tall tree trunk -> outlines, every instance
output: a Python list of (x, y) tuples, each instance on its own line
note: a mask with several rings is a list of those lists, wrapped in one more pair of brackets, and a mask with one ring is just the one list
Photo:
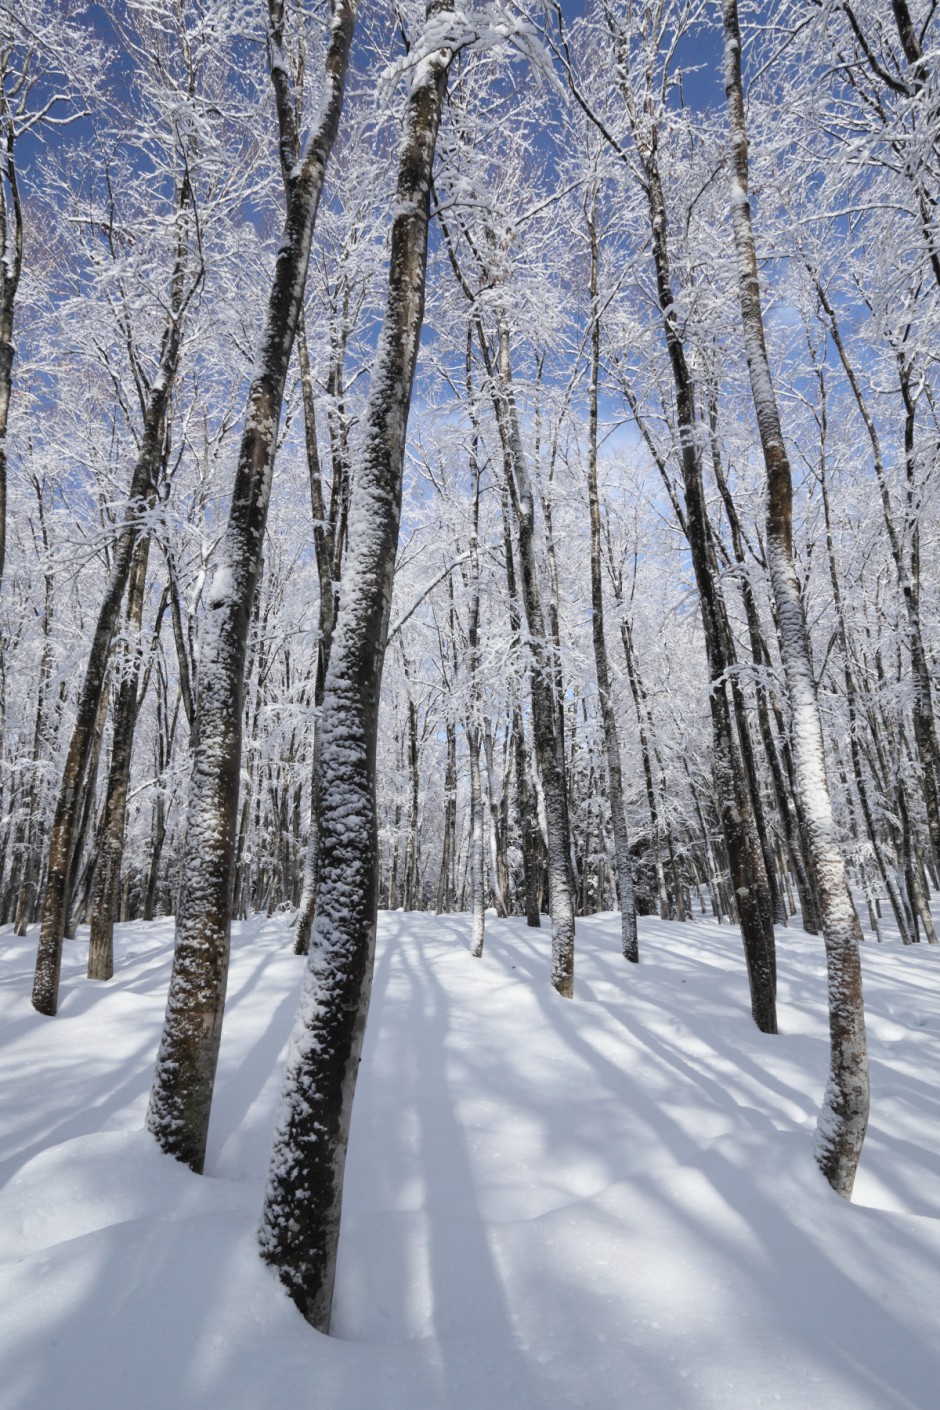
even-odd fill
[[(469, 690), (469, 713), (467, 727), (467, 737), (470, 760), (470, 805), (471, 813), (470, 860), (472, 929), (471, 934), (471, 954), (476, 958), (483, 954), (485, 919), (484, 839), (483, 803), (480, 770), (480, 706), (479, 615), (480, 603), (478, 531), (479, 526), (480, 469), (477, 455), (475, 427), (470, 457), (473, 486), (472, 517), (470, 544), (470, 594), (467, 627)], [(468, 339), (467, 372), (468, 394), (470, 378), (470, 360)]]
[[(36, 693), (36, 709), (30, 762), (31, 766), (22, 836), (24, 854), (14, 916), (14, 934), (25, 936), (28, 924), (33, 920), (37, 907), (39, 882), (42, 862), (39, 819), (42, 815), (39, 770), (44, 749), (49, 686), (52, 664), (51, 624), (52, 620), (53, 577), (48, 567), (44, 573), (44, 600), (42, 616), (42, 645)], [(44, 550), (48, 555), (49, 543), (42, 486), (35, 482), (40, 530)]]
[(486, 769), (488, 808), (488, 828), (492, 901), (499, 917), (505, 919), (508, 915), (508, 866), (505, 830), (502, 824), (502, 789), (495, 769), (493, 728), (491, 719), (484, 714), (481, 729), (481, 736)]
[(141, 527), (141, 514), (156, 489), (166, 449), (168, 411), (179, 362), (187, 307), (202, 279), (201, 264), (194, 273), (191, 246), (195, 221), (191, 210), (192, 198), (187, 176), (181, 184), (177, 212), (177, 243), (170, 285), (169, 311), (163, 333), (158, 371), (146, 394), (143, 430), (124, 515), (113, 550), (109, 580), (95, 626), (50, 834), (45, 894), (32, 998), (33, 1005), (42, 1014), (55, 1015), (57, 1007), (62, 945), (69, 907), (74, 836), (87, 779), (91, 740), (106, 677), (111, 646)]
[(700, 450), (700, 429), (696, 423), (694, 387), (677, 321), (671, 276), (665, 206), (655, 141), (642, 153), (646, 175), (653, 254), (662, 322), (674, 385), (686, 506), (685, 524), (700, 601), (712, 689), (709, 699), (714, 747), (714, 766), (722, 826), (744, 945), (754, 1021), (763, 1032), (776, 1033), (773, 931), (768, 927), (760, 867), (761, 854), (733, 725), (725, 682), (728, 663), (724, 653), (724, 614), (711, 556)]
[(591, 256), (589, 290), (591, 305), (591, 340), (587, 477), (591, 533), (592, 636), (599, 698), (606, 749), (610, 812), (617, 866), (617, 893), (621, 916), (622, 953), (628, 961), (636, 963), (639, 958), (637, 926), (624, 802), (619, 738), (611, 696), (610, 675), (604, 627), (601, 523), (597, 471), (598, 421), (598, 387), (600, 356), (600, 317), (598, 299), (598, 246), (594, 203), (587, 218)]
[[(541, 871), (540, 838), (535, 797), (529, 775), (528, 756), (519, 690), (514, 672), (510, 685), (512, 704), (512, 730), (515, 749), (515, 802), (521, 841), (525, 908), (528, 927), (540, 928), (540, 875)], [(501, 491), (503, 534), (512, 652), (518, 654), (521, 642), (521, 617), (514, 560), (511, 526), (511, 511), (507, 484)]]
[(203, 625), (185, 850), (186, 867), (176, 925), (176, 946), (164, 1027), (146, 1123), (163, 1149), (198, 1171), (202, 1169), (220, 1037), (228, 967), (234, 851), (240, 774), (244, 667), (249, 624), (259, 571), (284, 387), (302, 301), (312, 236), (327, 163), (339, 123), (357, 0), (333, 0), (322, 105), (316, 128), (301, 154), (293, 92), (282, 54), (283, 0), (269, 0), (269, 59), (277, 109), (281, 162), (287, 208), (255, 370), (249, 390), (227, 531), (207, 599), (208, 613)]
[(538, 583), (535, 534), (535, 504), (522, 443), (512, 384), (509, 330), (502, 308), (496, 308), (497, 348), (493, 397), (515, 515), (517, 521), (523, 597), (532, 658), (530, 682), (534, 742), (544, 801), (550, 914), (552, 926), (552, 984), (562, 997), (573, 998), (575, 917), (571, 882), (570, 831), (565, 783), (558, 759), (553, 669)]
[[(419, 812), (420, 790), (417, 708), (409, 690), (408, 703), (408, 738), (407, 755), (410, 784), (410, 802), (405, 867), (405, 886), (404, 909), (410, 911), (417, 909), (419, 849)], [(408, 674), (407, 663), (403, 652), (406, 680)]]
[(445, 723), (446, 735), (446, 756), (443, 797), (444, 831), (436, 901), (437, 914), (449, 913), (453, 907), (454, 846), (456, 826), (457, 776), (457, 744), (456, 727), (452, 718), (448, 717)]
[(111, 755), (102, 829), (93, 888), (87, 975), (90, 979), (107, 981), (113, 975), (113, 927), (118, 901), (132, 751), (137, 713), (140, 670), (139, 636), (141, 630), (150, 540), (147, 535), (138, 541), (131, 571), (125, 620), (127, 636), (114, 710)]
[(329, 1331), (348, 1132), (372, 979), (379, 880), (375, 782), (376, 742), (380, 692), (398, 541), (406, 429), (423, 318), (432, 167), (452, 48), (431, 46), (435, 29), (448, 37), (449, 4), (434, 0), (428, 5), (428, 47), (415, 71), (407, 105), (391, 234), (388, 293), (364, 423), (361, 461), (352, 491), (344, 582), (328, 672), (322, 722), (320, 868), (313, 942), (289, 1056), (259, 1236), (263, 1257), (274, 1266), (300, 1311), (317, 1330)]
[(744, 340), (753, 400), (768, 479), (767, 518), (767, 557), (777, 611), (792, 715), (794, 760), (807, 819), (819, 897), (829, 976), (830, 1058), (829, 1080), (817, 1129), (816, 1157), (821, 1169), (836, 1192), (849, 1199), (868, 1120), (869, 1084), (859, 948), (861, 929), (850, 893), (843, 858), (837, 841), (824, 762), (823, 738), (802, 601), (799, 592), (792, 544), (792, 480), (766, 349), (755, 245), (748, 193), (748, 155), (741, 75), (741, 43), (736, 0), (723, 0), (725, 58), (724, 77), (728, 106), (732, 169), (731, 213), (737, 259)]
[[(315, 905), (319, 839), (319, 791), (320, 721), (336, 611), (344, 541), (345, 496), (344, 485), (347, 474), (344, 423), (339, 413), (332, 421), (334, 445), (339, 448), (333, 459), (333, 479), (328, 510), (324, 497), (317, 437), (314, 392), (302, 312), (298, 333), (298, 352), (301, 371), (305, 434), (314, 540), (320, 592), (316, 673), (314, 691), (314, 715), (308, 839), (306, 847), (302, 890), (298, 913), (294, 952), (301, 955), (308, 952)], [(336, 386), (342, 386), (342, 370), (335, 362), (331, 377)], [(345, 349), (345, 340), (340, 338), (335, 358), (342, 360)]]
[(808, 862), (804, 854), (798, 816), (791, 792), (786, 784), (779, 752), (770, 719), (770, 708), (764, 670), (771, 664), (761, 624), (753, 587), (748, 573), (744, 544), (744, 533), (738, 511), (724, 474), (717, 438), (717, 409), (714, 398), (709, 399), (709, 428), (714, 476), (728, 516), (735, 561), (738, 567), (752, 659), (757, 670), (755, 690), (760, 737), (770, 769), (778, 813), (782, 821), (796, 875), (801, 907), (803, 928), (810, 933), (819, 933), (818, 908)]
[(7, 108), (0, 136), (3, 151), (0, 166), (0, 229), (3, 237), (0, 264), (0, 586), (3, 580), (5, 560), (7, 504), (7, 432), (11, 397), (14, 354), (13, 328), (16, 296), (22, 270), (23, 242), (22, 210), (14, 155), (15, 135), (14, 125)]

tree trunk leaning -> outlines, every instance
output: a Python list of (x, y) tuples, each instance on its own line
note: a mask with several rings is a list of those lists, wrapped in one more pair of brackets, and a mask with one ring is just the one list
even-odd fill
[[(423, 316), (432, 164), (452, 51), (447, 39), (438, 48), (428, 47), (415, 70), (407, 106), (392, 227), (387, 302), (365, 418), (361, 464), (353, 485), (343, 586), (329, 666), (322, 718), (320, 856), (314, 935), (289, 1054), (259, 1234), (262, 1256), (274, 1267), (303, 1316), (318, 1330), (329, 1331), (349, 1124), (372, 979), (379, 881), (375, 773), (379, 700), (398, 541), (406, 429)], [(428, 5), (428, 30), (450, 10), (447, 4)]]
[(146, 1123), (165, 1152), (202, 1171), (227, 981), (241, 754), (244, 672), (249, 625), (260, 566), (284, 387), (303, 297), (312, 236), (329, 156), (338, 128), (357, 0), (334, 0), (319, 125), (300, 155), (293, 92), (282, 55), (283, 11), (281, 0), (271, 0), (269, 38), (271, 78), (275, 91), (287, 208), (254, 375), (248, 394), (228, 525), (207, 600), (208, 610), (202, 633), (185, 850), (186, 866), (177, 918), (175, 952), (163, 1034)]

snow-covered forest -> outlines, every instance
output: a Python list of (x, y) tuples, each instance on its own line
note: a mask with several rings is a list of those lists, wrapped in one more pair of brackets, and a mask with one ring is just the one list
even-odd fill
[[(238, 1359), (260, 1345), (285, 1397), (313, 1376), (315, 1406), (535, 1407), (640, 1405), (928, 1410), (940, 1379), (940, 1160), (937, 933), (940, 922), (940, 376), (940, 21), (935, 0), (318, 0), (0, 0), (0, 945), (4, 1010), (0, 1283), (9, 1278), (7, 1410), (258, 1407), (271, 1393)], [(143, 1351), (172, 1304), (168, 1376)], [(104, 1366), (101, 1318), (120, 1326), (124, 1361)], [(204, 1304), (231, 1261), (230, 1322)], [(54, 1389), (85, 1358), (72, 1398)]]

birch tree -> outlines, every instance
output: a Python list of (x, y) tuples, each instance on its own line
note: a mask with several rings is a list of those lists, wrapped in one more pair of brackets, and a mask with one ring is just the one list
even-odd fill
[(859, 948), (861, 933), (835, 829), (824, 759), (824, 747), (808, 633), (796, 576), (792, 532), (792, 475), (780, 420), (766, 346), (755, 240), (750, 208), (748, 146), (742, 82), (741, 45), (737, 0), (723, 0), (724, 78), (727, 99), (731, 163), (730, 213), (736, 251), (744, 344), (753, 401), (767, 477), (767, 555), (780, 632), (792, 719), (792, 738), (798, 785), (807, 819), (827, 956), (830, 1036), (829, 1078), (817, 1128), (816, 1159), (823, 1173), (836, 1192), (849, 1199), (868, 1120), (869, 1084)]

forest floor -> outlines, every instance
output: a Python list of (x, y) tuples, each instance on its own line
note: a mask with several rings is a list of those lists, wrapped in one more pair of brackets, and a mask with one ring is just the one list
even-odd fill
[(469, 918), (392, 913), (381, 916), (374, 990), (349, 1152), (333, 1338), (309, 1330), (256, 1254), (255, 1233), (301, 965), (283, 917), (237, 925), (206, 1178), (160, 1156), (142, 1124), (163, 1014), (173, 922), (119, 926), (116, 976), (108, 986), (85, 980), (86, 942), (67, 942), (59, 1017), (39, 1018), (28, 1004), (36, 938), (0, 933), (0, 1398), (2, 1410), (688, 1410), (934, 1410), (940, 1402), (940, 948), (865, 944), (864, 966), (872, 1071), (872, 1118), (852, 1205), (832, 1194), (813, 1164), (813, 1130), (828, 1063), (823, 944), (797, 930), (778, 930), (781, 1036), (761, 1036), (750, 1021), (739, 933), (705, 920), (683, 926), (642, 920), (640, 967), (620, 959), (618, 916), (578, 921), (575, 1001), (560, 1000), (549, 986), (549, 933), (491, 919), (483, 959), (469, 957)]

